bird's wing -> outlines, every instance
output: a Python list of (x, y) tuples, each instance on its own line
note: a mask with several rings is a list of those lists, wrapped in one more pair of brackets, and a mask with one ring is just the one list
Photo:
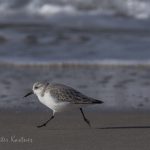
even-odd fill
[(49, 90), (50, 88), (50, 92), (51, 96), (52, 96), (59, 101), (69, 102), (73, 104), (88, 104), (99, 103), (103, 103), (103, 102), (89, 97), (87, 96), (86, 96), (78, 91), (68, 86), (60, 84), (51, 84)]

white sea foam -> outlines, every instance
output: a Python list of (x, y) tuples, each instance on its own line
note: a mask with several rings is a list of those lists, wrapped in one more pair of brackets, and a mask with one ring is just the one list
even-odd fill
[(0, 0), (0, 12), (1, 14), (0, 19), (8, 20), (7, 19), (7, 17), (11, 17), (16, 15), (21, 17), (21, 16), (27, 19), (30, 19), (31, 15), (32, 17), (37, 16), (47, 18), (58, 15), (64, 16), (65, 15), (80, 15), (85, 14), (90, 15), (88, 14), (95, 15), (105, 15), (112, 16), (114, 15), (127, 16), (139, 19), (148, 19), (150, 16), (150, 1), (148, 0), (142, 0), (144, 1), (138, 0), (90, 0), (86, 1), (86, 0), (79, 1), (79, 0), (75, 1), (71, 0), (63, 1), (65, 0), (58, 0), (57, 3), (51, 0), (40, 1), (38, 0), (28, 0), (27, 2), (23, 2), (23, 5), (19, 2), (14, 0), (10, 1), (6, 0), (2, 0), (1, 2)]
[(75, 60), (57, 61), (59, 60), (47, 61), (26, 60), (20, 59), (0, 59), (0, 65), (7, 65), (18, 66), (22, 66), (39, 67), (47, 67), (56, 66), (61, 67), (65, 66), (72, 67), (76, 66), (79, 67), (84, 67), (104, 66), (146, 66), (150, 67), (150, 60), (118, 60), (116, 59), (94, 60), (89, 61), (85, 60), (84, 61), (80, 60)]
[(149, 18), (150, 14), (150, 2), (148, 1), (132, 0), (127, 0), (123, 1), (119, 0), (114, 0), (114, 4), (113, 2), (115, 8), (117, 9), (115, 10), (127, 16), (131, 16), (139, 19), (144, 19)]
[(48, 17), (59, 14), (63, 13), (66, 14), (71, 14), (75, 13), (75, 9), (74, 7), (70, 5), (62, 6), (50, 4), (45, 4), (41, 6), (37, 6), (33, 4), (32, 4), (28, 6), (27, 9), (32, 15), (38, 15), (46, 17)]

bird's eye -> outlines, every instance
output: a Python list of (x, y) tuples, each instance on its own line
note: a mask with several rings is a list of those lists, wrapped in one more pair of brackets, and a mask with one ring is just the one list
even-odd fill
[(38, 87), (36, 86), (33, 88), (38, 89)]

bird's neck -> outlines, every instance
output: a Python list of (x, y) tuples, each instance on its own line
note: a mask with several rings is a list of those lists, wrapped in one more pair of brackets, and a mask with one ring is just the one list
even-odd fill
[(45, 86), (43, 88), (43, 89), (41, 93), (41, 97), (43, 97), (46, 91), (47, 86), (48, 88), (49, 83), (45, 84)]

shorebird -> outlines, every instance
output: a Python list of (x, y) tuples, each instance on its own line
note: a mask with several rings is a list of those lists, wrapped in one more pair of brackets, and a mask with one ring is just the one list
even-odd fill
[(32, 94), (35, 94), (38, 98), (40, 102), (50, 108), (53, 112), (52, 116), (45, 122), (43, 124), (36, 126), (39, 128), (45, 126), (55, 117), (55, 113), (71, 109), (76, 108), (78, 108), (80, 111), (82, 115), (84, 121), (90, 126), (91, 126), (90, 122), (85, 116), (83, 111), (83, 107), (94, 104), (101, 104), (104, 102), (93, 98), (86, 96), (73, 88), (63, 84), (51, 83), (45, 83), (37, 82), (33, 84), (33, 86), (32, 91), (25, 95), (24, 97), (26, 97)]

